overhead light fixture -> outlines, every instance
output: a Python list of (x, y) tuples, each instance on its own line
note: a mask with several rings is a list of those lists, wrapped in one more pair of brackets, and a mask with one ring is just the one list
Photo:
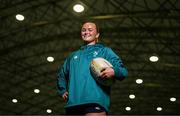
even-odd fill
[(40, 90), (38, 89), (34, 89), (34, 93), (40, 93)]
[(130, 111), (131, 109), (131, 107), (126, 107), (126, 109), (125, 107), (126, 111)]
[(152, 56), (148, 59), (152, 62), (156, 62), (160, 59), (156, 56)]
[(25, 19), (23, 15), (22, 14), (18, 14), (17, 13), (16, 18), (18, 21), (23, 21)]
[(54, 60), (55, 59), (51, 56), (47, 57), (47, 59), (48, 62), (53, 62)]
[(171, 102), (175, 102), (176, 100), (176, 98), (175, 97), (171, 97), (170, 100)]
[(48, 113), (52, 113), (52, 110), (51, 109), (47, 109), (46, 112)]
[(162, 111), (162, 108), (161, 107), (157, 107), (157, 111)]
[(134, 99), (136, 97), (134, 96), (136, 95), (133, 94), (129, 95), (130, 100), (131, 99)]
[(136, 83), (138, 84), (142, 84), (143, 82), (143, 80), (141, 79), (136, 79)]
[(19, 101), (16, 99), (12, 99), (13, 104), (14, 103), (17, 103)]
[(73, 10), (78, 13), (80, 13), (84, 11), (84, 6), (81, 4), (76, 4), (73, 6)]

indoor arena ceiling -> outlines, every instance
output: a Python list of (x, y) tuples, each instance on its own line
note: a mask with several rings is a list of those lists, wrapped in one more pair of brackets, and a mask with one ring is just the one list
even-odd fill
[[(115, 51), (122, 59), (129, 72), (128, 78), (122, 81), (117, 81), (112, 87), (110, 114), (119, 114), (123, 115), (130, 114), (180, 114), (180, 38), (180, 0), (80, 0), (0, 0), (0, 115), (9, 114), (13, 115), (17, 114), (30, 115), (34, 114), (39, 115), (60, 115), (64, 113), (64, 102), (58, 94), (56, 85), (57, 77), (57, 71), (64, 61), (64, 60), (70, 53), (79, 48), (82, 44), (80, 36), (80, 30), (82, 22), (86, 20), (93, 20), (97, 22), (100, 28), (100, 41)], [(74, 4), (80, 4), (84, 6), (84, 11), (78, 13), (73, 10)], [(153, 56), (159, 59), (155, 62), (152, 62), (148, 59)], [(24, 19), (16, 19), (17, 14)], [(137, 79), (143, 82), (138, 84)], [(48, 56), (52, 61), (47, 61)]]

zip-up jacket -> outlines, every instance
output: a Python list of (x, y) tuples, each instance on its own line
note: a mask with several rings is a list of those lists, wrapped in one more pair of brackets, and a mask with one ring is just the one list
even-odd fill
[(90, 64), (92, 60), (93, 59), (99, 57), (105, 58), (108, 61), (113, 65), (113, 67), (115, 74), (114, 78), (117, 80), (121, 80), (125, 78), (125, 76), (126, 78), (128, 73), (121, 60), (110, 48), (104, 46), (103, 44), (98, 43), (94, 45), (85, 45), (83, 46), (78, 50), (74, 52), (68, 57), (67, 58), (64, 63), (63, 66), (60, 67), (58, 71), (58, 79), (57, 83), (58, 87), (58, 91), (61, 96), (67, 91), (68, 93), (68, 99), (66, 103), (65, 108), (72, 106), (85, 104), (90, 103), (96, 103), (100, 105), (105, 108), (107, 112), (109, 111), (110, 101), (110, 91), (111, 87), (108, 87), (102, 86), (96, 82), (92, 76), (90, 69)]

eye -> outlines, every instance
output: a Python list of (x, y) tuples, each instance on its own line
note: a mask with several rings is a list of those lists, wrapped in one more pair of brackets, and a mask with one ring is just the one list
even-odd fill
[(94, 30), (91, 28), (89, 28), (88, 31), (92, 32)]
[(81, 31), (81, 32), (85, 32), (86, 30), (84, 27)]

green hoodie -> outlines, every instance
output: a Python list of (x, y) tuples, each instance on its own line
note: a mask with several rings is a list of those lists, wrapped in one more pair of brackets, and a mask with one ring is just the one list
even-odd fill
[(88, 45), (82, 46), (79, 50), (72, 53), (65, 61), (62, 67), (59, 69), (58, 74), (58, 82), (57, 80), (58, 87), (58, 91), (61, 96), (67, 91), (69, 93), (67, 102), (64, 108), (72, 106), (85, 104), (90, 103), (96, 103), (100, 105), (105, 108), (107, 112), (109, 111), (110, 101), (110, 89), (112, 88), (108, 87), (102, 86), (95, 81), (91, 74), (90, 67), (90, 63), (94, 58), (98, 57), (102, 57), (109, 61), (113, 66), (114, 72), (115, 70), (115, 75), (113, 78), (120, 80), (121, 80), (126, 77), (128, 73), (121, 60), (110, 48), (106, 47), (102, 44), (96, 43), (98, 44), (92, 45)]

